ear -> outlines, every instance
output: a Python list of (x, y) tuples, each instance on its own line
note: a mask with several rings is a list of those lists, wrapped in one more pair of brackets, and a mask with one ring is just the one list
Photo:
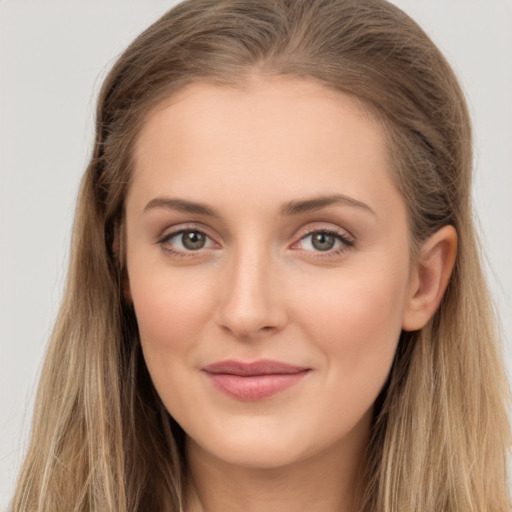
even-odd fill
[(122, 270), (122, 279), (123, 295), (126, 301), (131, 302), (132, 302), (131, 288), (130, 285), (128, 273), (126, 268), (125, 266)]
[(457, 250), (457, 234), (455, 228), (449, 225), (443, 227), (426, 240), (422, 245), (419, 258), (414, 262), (412, 267), (408, 300), (405, 307), (402, 322), (402, 328), (406, 331), (413, 331), (422, 328), (433, 316), (440, 303), (449, 281), (455, 261)]

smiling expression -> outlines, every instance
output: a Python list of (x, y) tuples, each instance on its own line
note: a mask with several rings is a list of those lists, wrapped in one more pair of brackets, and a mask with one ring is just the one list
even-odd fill
[[(373, 404), (388, 377), (411, 292), (409, 235), (405, 204), (393, 181), (382, 127), (352, 99), (306, 79), (256, 79), (239, 89), (194, 83), (153, 110), (140, 132), (134, 155), (134, 172), (126, 202), (127, 292), (134, 304), (144, 357), (154, 384), (167, 409), (201, 451), (228, 462), (253, 467), (277, 467), (328, 450), (343, 450), (366, 443)], [(297, 369), (284, 374), (281, 363)]]

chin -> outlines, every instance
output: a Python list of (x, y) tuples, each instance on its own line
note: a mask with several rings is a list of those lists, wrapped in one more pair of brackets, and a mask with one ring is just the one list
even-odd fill
[(248, 469), (260, 469), (264, 470), (281, 468), (289, 465), (302, 459), (302, 454), (294, 447), (284, 446), (275, 439), (266, 443), (264, 439), (254, 443), (248, 442), (225, 442), (222, 444), (217, 444), (213, 447), (207, 446), (201, 447), (202, 450), (206, 450), (215, 458), (221, 460), (226, 464)]
[(283, 425), (277, 426), (263, 425), (253, 425), (249, 427), (240, 426), (231, 429), (219, 428), (217, 432), (211, 431), (207, 439), (188, 439), (189, 447), (208, 454), (214, 458), (228, 464), (244, 468), (259, 469), (278, 469), (310, 457), (323, 448), (319, 444), (314, 432), (300, 432), (293, 428), (283, 429)]

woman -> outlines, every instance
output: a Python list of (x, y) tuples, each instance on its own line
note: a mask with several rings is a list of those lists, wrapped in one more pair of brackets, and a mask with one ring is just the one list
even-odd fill
[(78, 204), (67, 290), (43, 371), (32, 441), (14, 499), (14, 510), (281, 510), (451, 510), (509, 510), (505, 465), (510, 435), (506, 415), (507, 391), (471, 220), (471, 131), (463, 96), (449, 66), (420, 28), (396, 8), (382, 1), (196, 1), (182, 2), (141, 35), (123, 54), (106, 80), (99, 100), (95, 152), (85, 175)]

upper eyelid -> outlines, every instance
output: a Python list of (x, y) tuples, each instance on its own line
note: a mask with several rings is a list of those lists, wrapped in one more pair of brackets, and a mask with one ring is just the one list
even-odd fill
[(210, 230), (205, 226), (201, 224), (191, 223), (184, 223), (173, 226), (169, 226), (162, 230), (157, 237), (157, 241), (165, 240), (182, 233), (188, 231), (196, 231), (200, 232), (204, 234), (209, 238), (216, 241), (215, 237), (211, 235)]
[(302, 236), (301, 234), (301, 238), (303, 238), (310, 235), (314, 233), (326, 233), (338, 236), (345, 238), (351, 238), (351, 235), (345, 235), (345, 233), (335, 229), (331, 228), (317, 228), (306, 231)]
[[(340, 237), (340, 238), (354, 242), (356, 238), (351, 232), (346, 229), (333, 225), (332, 223), (324, 223), (325, 226), (318, 226), (302, 228), (299, 230), (295, 236), (300, 240), (314, 233), (321, 232), (325, 232)], [(327, 227), (325, 224), (330, 224)]]
[[(317, 229), (303, 235), (297, 241), (292, 244), (292, 246), (307, 238), (315, 233), (325, 233), (333, 236), (338, 239), (341, 243), (347, 247), (353, 247), (355, 244), (355, 239), (351, 237), (346, 236), (343, 234), (336, 231), (331, 230), (327, 230)], [(331, 250), (325, 252), (327, 253), (331, 251)]]

